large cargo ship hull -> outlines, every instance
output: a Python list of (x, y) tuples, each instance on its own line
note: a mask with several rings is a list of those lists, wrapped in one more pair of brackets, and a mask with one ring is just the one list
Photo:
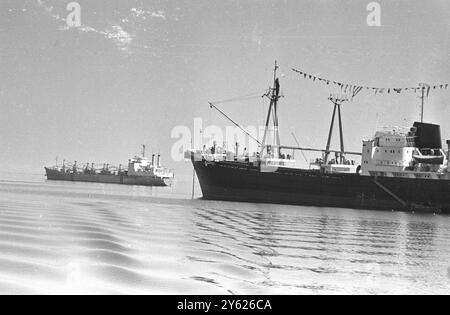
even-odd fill
[(218, 162), (192, 161), (200, 183), (204, 199), (245, 202), (266, 203), (328, 207), (341, 207), (359, 209), (433, 212), (438, 213), (450, 213), (450, 181), (440, 180), (380, 177), (361, 176), (357, 174), (324, 174), (319, 171), (282, 168), (261, 171), (259, 166), (248, 163), (231, 162), (225, 161)]
[(166, 179), (154, 176), (139, 176), (117, 175), (90, 174), (70, 173), (65, 173), (58, 170), (54, 170), (49, 168), (45, 168), (46, 174), (48, 180), (62, 181), (85, 182), (105, 183), (112, 184), (132, 185), (147, 186), (160, 186), (162, 187), (170, 185), (171, 183), (170, 179)]

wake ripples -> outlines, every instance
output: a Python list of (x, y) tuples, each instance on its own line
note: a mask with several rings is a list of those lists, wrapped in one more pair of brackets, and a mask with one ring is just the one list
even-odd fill
[(426, 216), (398, 213), (231, 203), (152, 197), (154, 191), (142, 189), (129, 196), (129, 187), (82, 184), (70, 186), (62, 184), (0, 184), (0, 293), (110, 293), (114, 294), (135, 293), (273, 294), (394, 293), (449, 293), (448, 264), (450, 256), (450, 218), (446, 216)]

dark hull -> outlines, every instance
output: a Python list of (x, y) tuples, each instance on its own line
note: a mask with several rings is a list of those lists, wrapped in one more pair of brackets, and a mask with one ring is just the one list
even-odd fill
[(170, 185), (170, 180), (162, 179), (158, 177), (142, 176), (113, 175), (89, 174), (78, 174), (64, 173), (54, 169), (45, 168), (46, 174), (48, 180), (64, 181), (85, 182), (105, 183), (112, 184), (132, 185), (149, 186), (160, 186), (162, 187)]
[(233, 162), (218, 162), (192, 161), (200, 183), (204, 199), (245, 202), (285, 204), (327, 207), (336, 207), (360, 209), (409, 211), (443, 213), (450, 213), (450, 181), (380, 177), (376, 179), (372, 177), (353, 174), (323, 174), (318, 171), (280, 168), (274, 172), (261, 172), (259, 167), (252, 164)]

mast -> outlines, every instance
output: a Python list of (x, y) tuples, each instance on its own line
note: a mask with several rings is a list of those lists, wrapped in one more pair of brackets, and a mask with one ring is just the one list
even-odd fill
[(144, 143), (142, 146), (142, 157), (145, 157), (146, 150), (146, 146)]
[[(274, 139), (273, 147), (275, 151), (272, 151), (271, 154), (275, 158), (279, 158), (280, 148), (280, 143), (278, 115), (277, 107), (279, 98), (280, 88), (279, 79), (278, 81), (277, 75), (278, 65), (276, 60), (275, 62), (274, 68), (274, 72), (273, 87), (271, 88), (270, 99), (270, 103), (267, 116), (264, 133), (263, 140), (261, 146), (260, 156), (263, 157), (264, 151), (269, 145), (266, 144), (267, 135), (269, 128), (270, 120), (272, 116), (274, 131)], [(269, 93), (265, 96), (269, 97)]]
[(329, 135), (328, 137), (327, 144), (325, 152), (324, 164), (327, 164), (329, 156), (332, 137), (336, 112), (338, 113), (339, 130), (340, 136), (340, 152), (338, 152), (340, 156), (340, 164), (342, 164), (344, 159), (345, 152), (344, 143), (343, 129), (342, 125), (341, 106), (343, 102), (348, 101), (348, 99), (342, 97), (330, 95), (329, 99), (334, 105), (331, 124), (330, 125)]
[(422, 124), (424, 120), (424, 95), (425, 89), (426, 88), (422, 87), (421, 103), (421, 120)]
[(424, 120), (424, 113), (425, 97), (428, 97), (428, 92), (426, 96), (425, 93), (425, 91), (427, 88), (429, 93), (430, 86), (428, 84), (424, 83), (420, 83), (419, 86), (421, 86), (421, 97), (420, 95), (421, 103), (421, 121), (423, 124)]

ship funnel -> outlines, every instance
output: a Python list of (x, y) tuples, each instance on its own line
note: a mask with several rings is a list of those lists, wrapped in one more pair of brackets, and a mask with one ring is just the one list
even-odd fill
[(440, 126), (438, 125), (424, 123), (414, 122), (414, 126), (416, 129), (416, 146), (420, 149), (442, 149), (441, 134)]
[(157, 167), (160, 167), (160, 157), (162, 156), (158, 155), (157, 158)]
[(155, 154), (153, 154), (152, 157), (152, 167), (156, 166), (155, 165)]

